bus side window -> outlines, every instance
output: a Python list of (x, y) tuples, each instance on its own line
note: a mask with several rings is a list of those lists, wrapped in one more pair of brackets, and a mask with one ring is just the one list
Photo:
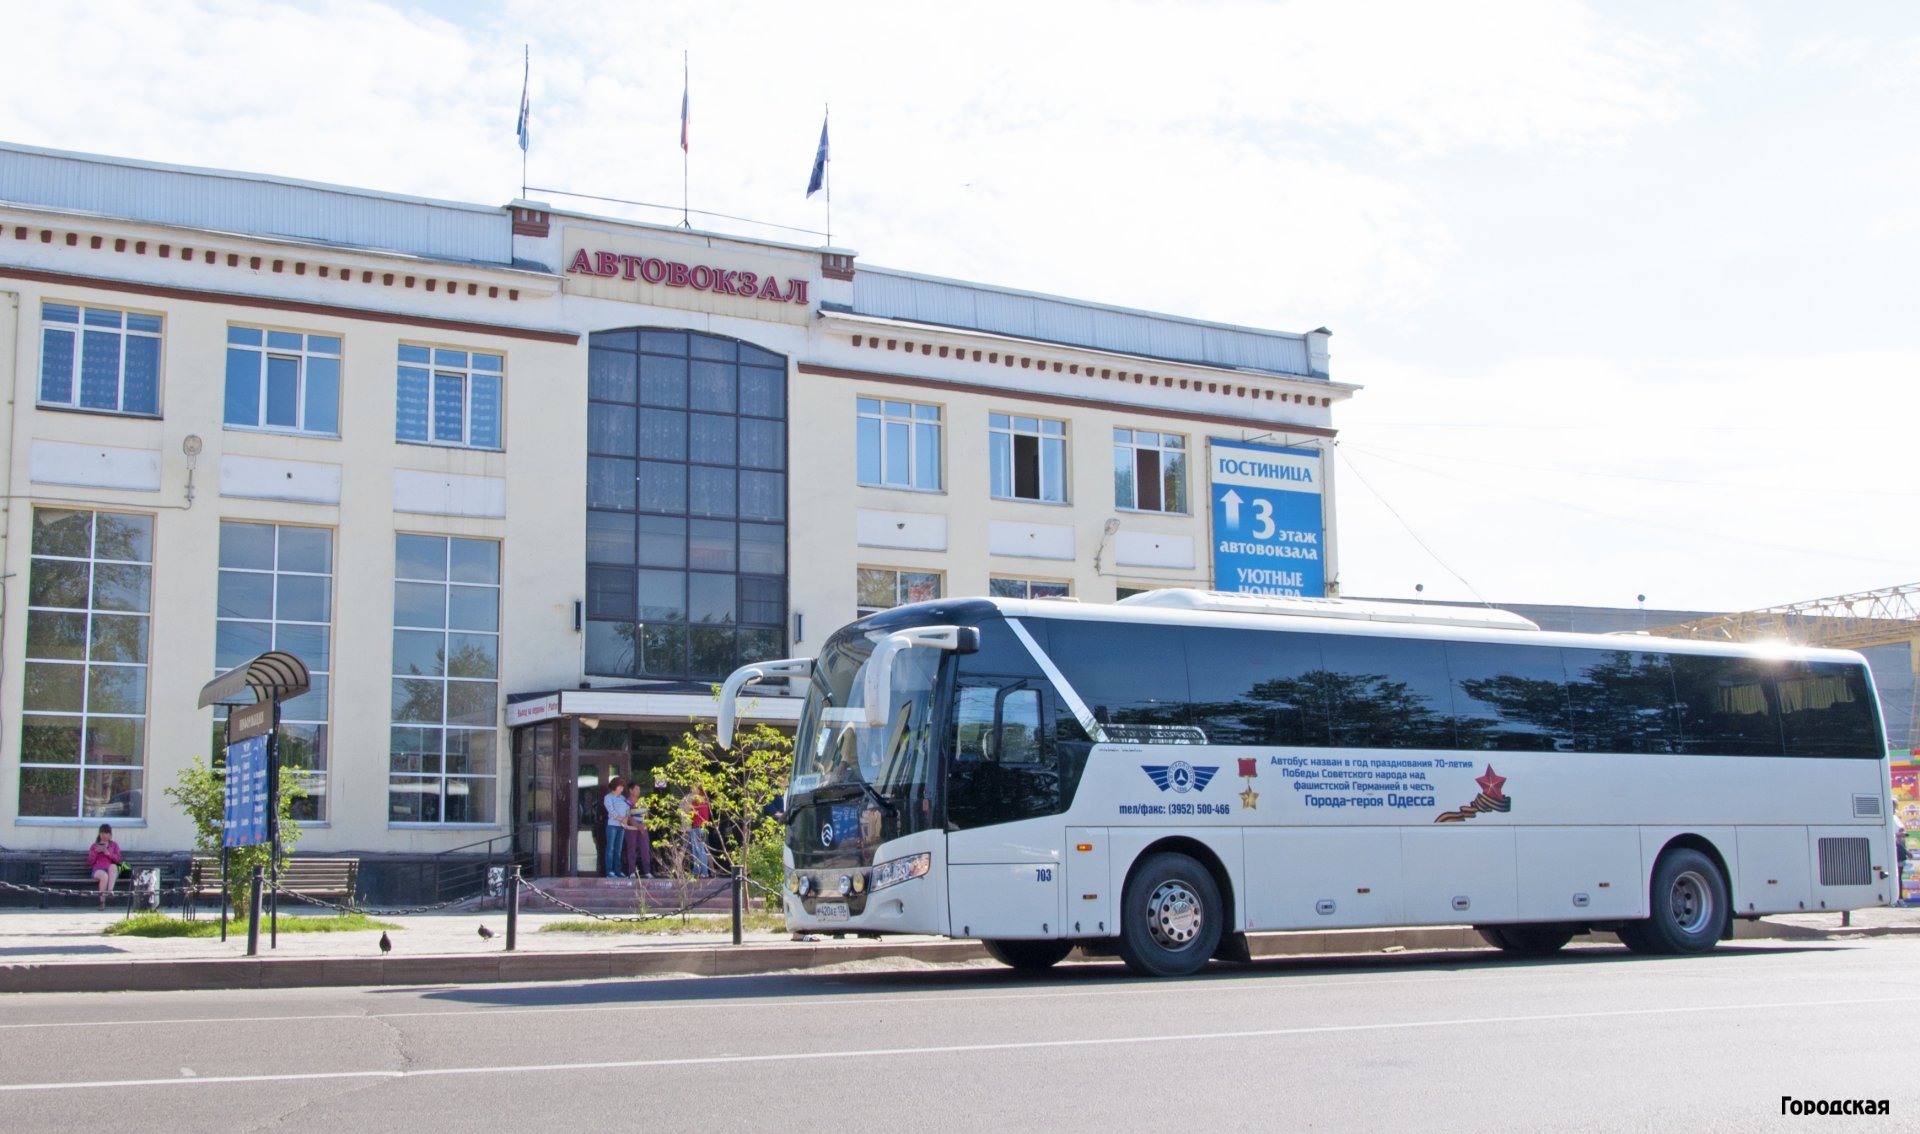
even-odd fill
[(1004, 766), (1032, 766), (1041, 762), (1039, 690), (1032, 689), (1014, 689), (1005, 694), (1001, 707), (998, 750), (1000, 763)]

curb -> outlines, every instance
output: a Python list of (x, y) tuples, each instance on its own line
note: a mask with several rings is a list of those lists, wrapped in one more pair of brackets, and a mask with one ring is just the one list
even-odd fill
[[(952, 964), (987, 959), (979, 942), (968, 940), (895, 942), (862, 940), (813, 943), (714, 945), (594, 952), (547, 952), (369, 957), (266, 957), (262, 958), (0, 963), (0, 993), (152, 991), (502, 983), (626, 979), (656, 976), (736, 976), (813, 969), (859, 961), (905, 960), (923, 964)], [(1467, 925), (1417, 928), (1274, 932), (1248, 935), (1253, 958), (1456, 950), (1489, 948), (1476, 931)], [(1732, 940), (1835, 940), (1920, 934), (1920, 926), (1844, 927), (1823, 928), (1762, 921), (1738, 921)], [(1610, 944), (1616, 939), (1605, 933), (1576, 936), (1575, 943)]]

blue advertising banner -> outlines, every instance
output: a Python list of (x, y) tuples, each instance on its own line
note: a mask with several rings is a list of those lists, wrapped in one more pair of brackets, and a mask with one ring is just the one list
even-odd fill
[(227, 746), (224, 812), (224, 844), (229, 847), (260, 844), (268, 841), (267, 736), (260, 735)]
[(1210, 491), (1212, 499), (1213, 585), (1219, 591), (1298, 597), (1325, 596), (1324, 531), (1321, 453), (1312, 450), (1267, 446), (1215, 438), (1210, 440)]

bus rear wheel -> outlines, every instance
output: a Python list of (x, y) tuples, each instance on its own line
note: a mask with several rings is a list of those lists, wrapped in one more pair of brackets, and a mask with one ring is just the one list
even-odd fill
[(1072, 941), (1056, 940), (1020, 940), (988, 939), (981, 942), (986, 952), (995, 960), (1014, 969), (1029, 972), (1047, 971), (1066, 957), (1074, 947)]
[(1730, 909), (1727, 883), (1718, 866), (1704, 853), (1688, 848), (1675, 849), (1662, 856), (1656, 865), (1650, 887), (1650, 916), (1646, 919), (1624, 924), (1616, 931), (1622, 942), (1635, 952), (1665, 955), (1702, 953), (1714, 947), (1724, 930)]
[(1225, 906), (1211, 873), (1195, 859), (1178, 853), (1159, 853), (1145, 860), (1130, 877), (1124, 890), (1118, 951), (1129, 969), (1143, 976), (1185, 976), (1201, 969), (1217, 950), (1224, 927)]
[(1519, 957), (1544, 957), (1556, 953), (1572, 939), (1574, 929), (1570, 926), (1553, 923), (1475, 927), (1481, 936), (1489, 943), (1509, 955)]

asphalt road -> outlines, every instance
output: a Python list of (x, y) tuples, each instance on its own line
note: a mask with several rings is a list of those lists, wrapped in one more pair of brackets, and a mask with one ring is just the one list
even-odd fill
[[(565, 984), (226, 992), (19, 995), (0, 999), (0, 1131), (275, 1130), (419, 1133), (442, 1130), (1155, 1130), (1589, 1130), (1920, 1129), (1920, 940), (1895, 938), (1804, 945), (1756, 942), (1686, 959), (1641, 959), (1614, 947), (1575, 949), (1549, 962), (1509, 962), (1488, 951), (1271, 961), (1166, 982), (1130, 978), (1115, 964), (1068, 965), (1038, 980), (983, 966)], [(1889, 1100), (1886, 1117), (1782, 1116), (1780, 1098)]]

